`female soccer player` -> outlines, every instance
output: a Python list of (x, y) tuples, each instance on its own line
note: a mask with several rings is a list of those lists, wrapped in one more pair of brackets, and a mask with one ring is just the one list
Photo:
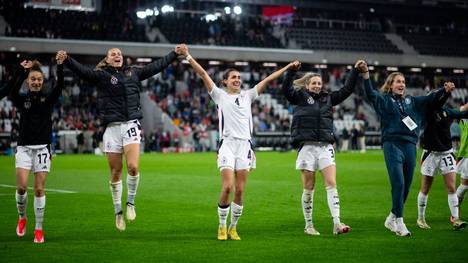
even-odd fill
[[(17, 182), (16, 201), (19, 218), (16, 230), (18, 236), (21, 237), (25, 235), (26, 231), (26, 220), (28, 176), (31, 170), (35, 175), (34, 186), (35, 236), (34, 243), (44, 243), (44, 234), (42, 229), (46, 199), (45, 194), (45, 184), (46, 178), (50, 170), (52, 156), (50, 150), (52, 127), (52, 121), (51, 117), (54, 105), (58, 99), (63, 88), (63, 57), (57, 55), (57, 81), (53, 91), (47, 94), (43, 92), (44, 76), (39, 62), (23, 61), (21, 64), (24, 69), (23, 74), (18, 75), (11, 93), (11, 99), (20, 113), (20, 124), (18, 145), (16, 151), (16, 176)], [(29, 90), (25, 95), (20, 95), (19, 92), (25, 79)]]
[(434, 104), (442, 105), (448, 97), (448, 95), (455, 87), (448, 85), (429, 95), (415, 97), (405, 94), (405, 79), (402, 73), (396, 72), (390, 74), (381, 89), (382, 93), (373, 89), (370, 79), (367, 64), (363, 61), (358, 67), (363, 75), (364, 80), (365, 92), (367, 96), (381, 120), (382, 140), (385, 160), (391, 185), (392, 201), (392, 209), (384, 224), (386, 228), (394, 232), (399, 236), (410, 236), (411, 234), (404, 223), (403, 218), (403, 209), (412, 182), (413, 174), (416, 162), (416, 144), (419, 136), (419, 132), (422, 121), (429, 107), (433, 107)]
[(116, 220), (117, 230), (124, 231), (126, 226), (123, 216), (121, 200), (122, 196), (122, 157), (125, 156), (127, 169), (127, 183), (128, 193), (126, 207), (127, 220), (132, 221), (136, 219), (135, 204), (135, 197), (140, 178), (138, 167), (140, 154), (141, 128), (139, 121), (142, 117), (140, 101), (140, 82), (160, 72), (176, 60), (179, 52), (179, 45), (176, 49), (164, 57), (149, 64), (142, 68), (124, 66), (122, 53), (120, 49), (116, 48), (109, 49), (105, 58), (93, 69), (85, 67), (62, 51), (57, 52), (66, 56), (64, 64), (79, 76), (89, 82), (97, 86), (98, 94), (98, 107), (101, 120), (105, 129), (103, 137), (104, 150), (107, 154), (108, 163), (111, 171), (110, 187), (112, 195)]
[(301, 171), (303, 186), (303, 192), (301, 201), (305, 222), (305, 227), (304, 232), (309, 235), (320, 235), (313, 225), (312, 215), (314, 190), (315, 184), (315, 173), (318, 169), (323, 176), (327, 193), (328, 205), (334, 222), (333, 233), (338, 234), (346, 233), (350, 231), (350, 227), (340, 221), (340, 209), (338, 192), (336, 186), (336, 178), (335, 151), (333, 147), (334, 139), (332, 107), (340, 103), (350, 96), (355, 88), (358, 72), (354, 67), (346, 83), (340, 90), (329, 93), (323, 90), (323, 84), (321, 75), (316, 73), (307, 73), (302, 77), (293, 81), (300, 64), (296, 67), (292, 67), (287, 73), (282, 87), (282, 91), (284, 95), (291, 104), (296, 105), (294, 109), (291, 131), (292, 142), (293, 146), (299, 148), (296, 163), (296, 169)]
[[(461, 179), (460, 184), (457, 189), (456, 192), (459, 202), (459, 208), (464, 198), (467, 191), (468, 193), (468, 117), (460, 121), (461, 134), (460, 145), (459, 149), (457, 153), (457, 172), (461, 174)], [(466, 104), (459, 109), (462, 111), (468, 110), (467, 104)]]
[[(428, 194), (435, 176), (439, 170), (443, 176), (448, 193), (448, 203), (451, 214), (453, 228), (457, 231), (466, 227), (466, 223), (459, 218), (458, 207), (459, 203), (456, 193), (456, 164), (455, 155), (452, 146), (450, 128), (453, 119), (468, 118), (468, 111), (460, 111), (448, 108), (441, 105), (435, 105), (437, 108), (429, 110), (426, 117), (426, 123), (420, 142), (423, 152), (421, 159), (421, 172), (422, 176), (421, 187), (417, 198), (418, 210), (418, 214), (417, 225), (423, 229), (428, 229), (431, 227), (426, 223), (425, 216), (425, 212), (427, 204)], [(448, 82), (445, 85), (455, 86), (452, 82)], [(467, 105), (461, 107), (467, 107)]]
[[(299, 63), (293, 62), (273, 73), (252, 88), (247, 90), (241, 90), (241, 81), (240, 72), (235, 69), (229, 69), (225, 71), (222, 82), (224, 89), (218, 88), (209, 75), (188, 52), (188, 48), (184, 46), (183, 52), (190, 64), (202, 79), (209, 94), (218, 107), (220, 142), (218, 153), (217, 165), (220, 170), (222, 183), (222, 187), (218, 205), (218, 215), (219, 219), (218, 236), (218, 240), (227, 240), (228, 237), (233, 240), (241, 240), (236, 229), (237, 223), (242, 214), (243, 208), (243, 195), (249, 171), (255, 167), (255, 156), (251, 145), (252, 121), (251, 105), (256, 98), (267, 88), (270, 82), (279, 77), (288, 69)], [(231, 210), (231, 222), (229, 228), (226, 226), (229, 210)], [(230, 204), (230, 193), (234, 191), (234, 200)]]

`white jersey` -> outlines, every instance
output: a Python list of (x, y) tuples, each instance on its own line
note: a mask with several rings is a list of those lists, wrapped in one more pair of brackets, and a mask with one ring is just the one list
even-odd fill
[(242, 90), (237, 94), (229, 94), (225, 91), (215, 86), (209, 94), (218, 107), (219, 129), (220, 138), (223, 139), (229, 138), (244, 139), (250, 140), (253, 129), (253, 123), (252, 118), (251, 105), (258, 96), (257, 87), (247, 90)]

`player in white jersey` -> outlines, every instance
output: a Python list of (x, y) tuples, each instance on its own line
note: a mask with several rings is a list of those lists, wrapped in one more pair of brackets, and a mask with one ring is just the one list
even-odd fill
[[(225, 89), (218, 88), (206, 71), (202, 68), (188, 52), (188, 47), (183, 50), (185, 57), (197, 73), (202, 79), (206, 88), (214, 102), (217, 104), (219, 116), (220, 146), (219, 145), (217, 164), (221, 174), (222, 183), (222, 187), (218, 205), (218, 215), (219, 219), (218, 236), (218, 240), (227, 240), (228, 237), (233, 240), (240, 240), (236, 227), (243, 210), (243, 194), (249, 172), (251, 169), (255, 168), (255, 156), (251, 146), (252, 120), (251, 105), (256, 98), (268, 87), (269, 83), (280, 76), (297, 62), (293, 62), (273, 73), (252, 88), (247, 90), (241, 90), (241, 80), (239, 71), (232, 69), (227, 69), (223, 76), (223, 83)], [(228, 230), (226, 222), (230, 209), (231, 211), (231, 222)], [(234, 191), (234, 199), (230, 204), (230, 193)]]

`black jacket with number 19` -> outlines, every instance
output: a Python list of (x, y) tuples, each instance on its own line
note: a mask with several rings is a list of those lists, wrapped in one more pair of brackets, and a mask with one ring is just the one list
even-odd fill
[(356, 85), (358, 74), (357, 70), (353, 69), (345, 84), (340, 90), (331, 92), (330, 93), (323, 90), (317, 94), (309, 92), (304, 88), (296, 89), (293, 86), (293, 81), (296, 75), (296, 71), (288, 71), (282, 86), (282, 90), (283, 94), (290, 103), (294, 105), (293, 118), (291, 126), (291, 133), (292, 145), (299, 148), (305, 141), (332, 143), (336, 140), (334, 138), (333, 115), (332, 108), (346, 99), (353, 93)]
[(98, 94), (97, 96), (99, 116), (104, 127), (113, 122), (122, 122), (137, 119), (141, 119), (142, 115), (140, 101), (140, 81), (144, 80), (160, 72), (172, 63), (177, 57), (176, 53), (172, 50), (168, 55), (149, 64), (142, 68), (125, 66), (121, 68), (106, 66), (100, 69), (92, 69), (85, 66), (68, 56), (64, 63), (70, 70), (74, 72), (80, 77), (92, 84), (96, 85)]

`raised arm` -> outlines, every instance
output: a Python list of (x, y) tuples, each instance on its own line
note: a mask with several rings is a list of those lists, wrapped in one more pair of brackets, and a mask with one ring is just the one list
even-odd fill
[(211, 93), (213, 89), (216, 85), (215, 84), (208, 74), (198, 62), (189, 54), (188, 49), (186, 45), (182, 45), (182, 51), (183, 56), (185, 56), (187, 60), (195, 71), (199, 77), (201, 77), (208, 92)]
[(92, 82), (94, 83), (99, 81), (100, 73), (99, 71), (92, 69), (81, 64), (77, 61), (70, 57), (65, 51), (61, 50), (57, 52), (57, 56), (63, 56), (64, 58), (64, 62), (65, 66), (75, 73), (81, 78), (85, 79), (87, 81)]
[(282, 74), (288, 70), (293, 68), (297, 68), (300, 66), (300, 62), (296, 60), (290, 63), (284, 67), (274, 72), (261, 81), (256, 85), (258, 94), (262, 93), (268, 86), (270, 83), (272, 81), (276, 79), (282, 75)]
[(425, 96), (420, 96), (414, 97), (416, 107), (419, 109), (424, 110), (428, 109), (427, 107), (435, 108), (439, 108), (443, 106), (449, 97), (451, 93), (455, 88), (455, 85), (451, 82), (446, 82), (445, 84), (444, 82), (444, 87), (439, 89), (436, 91), (429, 94)]
[(60, 56), (62, 55), (57, 54), (56, 58), (57, 66), (57, 71), (56, 73), (57, 81), (54, 88), (48, 98), (48, 100), (51, 104), (55, 104), (61, 94), (64, 87), (64, 78), (63, 67), (63, 63), (65, 59), (65, 56)]
[(383, 95), (379, 92), (374, 89), (370, 80), (370, 76), (368, 67), (366, 62), (364, 61), (360, 61), (360, 62), (357, 66), (357, 68), (363, 78), (364, 82), (364, 88), (365, 94), (368, 99), (374, 106), (375, 107), (377, 107), (383, 99)]
[(356, 62), (354, 67), (351, 72), (343, 87), (337, 91), (335, 91), (330, 94), (332, 106), (336, 105), (340, 103), (350, 96), (353, 92), (355, 88), (359, 72), (357, 68), (363, 61), (361, 60)]
[(21, 83), (25, 80), (28, 73), (28, 70), (22, 65), (24, 64), (25, 65), (29, 62), (25, 60), (26, 61), (21, 62), (21, 66), (16, 70), (15, 71), (12, 77), (0, 91), (0, 100), (5, 97), (8, 96), (17, 83), (15, 82), (21, 81)]
[(22, 68), (18, 70), (19, 72), (15, 79), (12, 79), (11, 85), (12, 85), (10, 94), (10, 98), (16, 106), (20, 105), (21, 101), (20, 100), (19, 92), (25, 79), (27, 78), (29, 71), (30, 68), (32, 67), (33, 63), (32, 61), (24, 61), (20, 63), (21, 67)]
[(171, 51), (170, 53), (163, 57), (149, 64), (142, 68), (133, 68), (133, 69), (135, 73), (138, 77), (140, 81), (149, 78), (154, 75), (155, 75), (163, 70), (169, 66), (173, 61), (177, 59), (178, 54), (174, 51)]
[(297, 61), (297, 64), (294, 60), (294, 65), (288, 69), (288, 70), (285, 75), (281, 88), (283, 94), (286, 98), (291, 104), (297, 104), (299, 99), (299, 90), (294, 89), (293, 85), (293, 81), (296, 75), (297, 71), (300, 67), (301, 63)]

